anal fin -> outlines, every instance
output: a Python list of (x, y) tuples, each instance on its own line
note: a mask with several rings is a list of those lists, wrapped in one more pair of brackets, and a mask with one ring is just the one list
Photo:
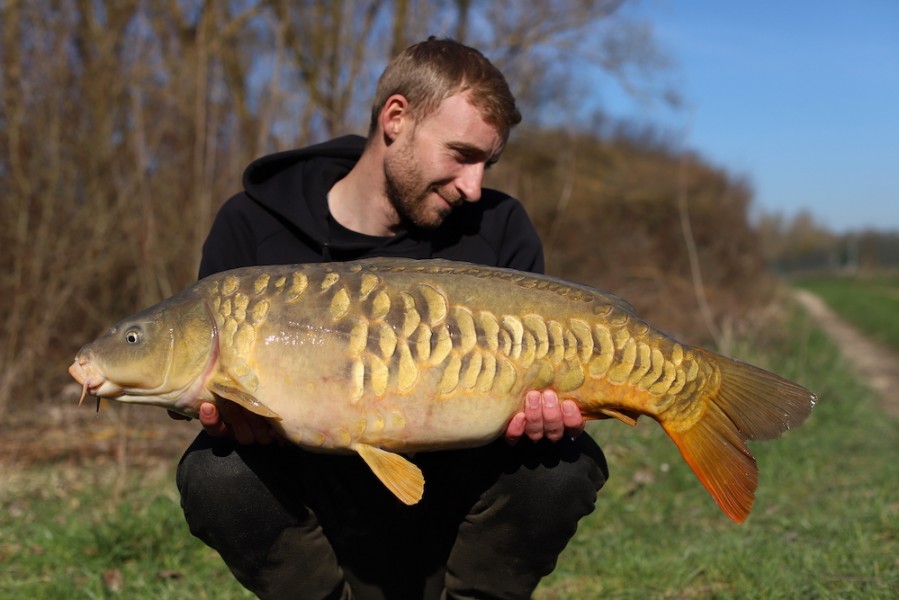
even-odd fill
[(597, 411), (606, 417), (611, 418), (615, 418), (632, 427), (636, 425), (639, 414), (632, 414), (608, 408), (602, 408)]
[(419, 468), (401, 455), (365, 444), (355, 444), (352, 448), (356, 451), (382, 483), (400, 500), (407, 505), (414, 505), (420, 501), (424, 492), (424, 477)]

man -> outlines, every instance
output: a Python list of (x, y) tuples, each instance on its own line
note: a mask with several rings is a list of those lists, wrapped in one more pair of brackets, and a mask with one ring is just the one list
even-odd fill
[[(265, 420), (230, 405), (203, 405), (200, 418), (205, 430), (186, 452), (177, 472), (184, 510), (192, 532), (218, 551), (240, 582), (262, 598), (529, 598), (541, 577), (551, 572), (581, 517), (590, 512), (608, 473), (600, 449), (583, 431), (583, 420), (573, 401), (560, 401), (553, 391), (529, 391), (502, 439), (481, 449), (420, 453), (411, 459), (423, 470), (427, 484), (422, 502), (412, 507), (401, 504), (384, 488), (357, 456), (314, 454), (280, 442)], [(521, 118), (503, 76), (478, 51), (449, 40), (430, 39), (406, 50), (390, 63), (379, 81), (368, 139), (349, 136), (318, 145), (264, 157), (251, 164), (244, 175), (245, 192), (232, 197), (221, 209), (204, 246), (200, 276), (246, 265), (350, 260), (378, 256), (455, 259), (533, 271), (543, 269), (542, 248), (521, 204), (508, 196), (480, 187), (485, 169), (499, 158), (509, 133)]]

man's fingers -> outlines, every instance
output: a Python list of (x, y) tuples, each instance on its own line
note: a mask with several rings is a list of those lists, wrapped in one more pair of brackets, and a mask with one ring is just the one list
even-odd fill
[(563, 421), (565, 433), (572, 437), (576, 437), (583, 433), (586, 424), (581, 413), (579, 408), (575, 402), (571, 400), (563, 400), (561, 404)]
[(205, 402), (201, 404), (199, 411), (199, 420), (205, 431), (210, 435), (215, 437), (219, 437), (227, 435), (229, 431), (227, 423), (222, 420), (218, 409), (215, 404)]
[(243, 445), (256, 444), (269, 444), (276, 440), (277, 434), (267, 419), (248, 411), (237, 405), (230, 402), (224, 402), (218, 407), (211, 403), (203, 403), (200, 408), (199, 419), (205, 430), (209, 435), (230, 437)]
[(544, 435), (543, 410), (542, 396), (540, 392), (533, 390), (527, 393), (525, 403), (525, 416), (526, 420), (525, 433), (531, 440), (536, 441), (540, 440)]
[(526, 417), (524, 412), (519, 412), (514, 415), (508, 425), (504, 437), (508, 443), (513, 444), (517, 442), (525, 433)]
[(255, 414), (247, 412), (245, 414), (246, 418), (246, 422), (252, 433), (255, 443), (267, 445), (274, 441), (274, 432), (268, 420)]
[(543, 430), (546, 438), (552, 441), (558, 441), (563, 436), (565, 428), (562, 410), (558, 397), (552, 390), (545, 390), (542, 395), (542, 400), (543, 408), (542, 412), (543, 424)]
[(248, 420), (246, 411), (241, 408), (230, 403), (224, 403), (222, 407), (222, 420), (226, 422), (229, 428), (231, 433), (238, 443), (245, 445), (253, 444), (255, 440), (254, 430)]
[(199, 420), (204, 427), (217, 425), (220, 421), (220, 417), (216, 405), (208, 402), (205, 402), (200, 405), (199, 411)]

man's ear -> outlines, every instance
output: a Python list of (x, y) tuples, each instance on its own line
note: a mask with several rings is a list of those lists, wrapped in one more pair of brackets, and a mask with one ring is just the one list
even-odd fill
[(389, 144), (396, 140), (404, 125), (408, 122), (411, 117), (409, 110), (409, 102), (403, 95), (395, 94), (388, 98), (380, 114), (380, 120), (385, 142)]

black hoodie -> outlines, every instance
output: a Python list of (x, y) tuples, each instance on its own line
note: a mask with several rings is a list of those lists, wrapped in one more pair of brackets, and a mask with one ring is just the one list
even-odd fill
[(358, 136), (346, 136), (313, 146), (272, 154), (256, 160), (247, 167), (243, 177), (244, 191), (230, 198), (219, 211), (204, 245), (200, 268), (200, 277), (241, 266), (341, 261), (381, 256), (462, 260), (490, 266), (506, 267), (541, 273), (544, 267), (541, 243), (520, 202), (510, 196), (485, 188), (479, 201), (460, 206), (435, 230), (410, 229), (391, 237), (372, 237), (347, 230), (331, 219), (326, 197), (332, 186), (349, 172), (361, 155), (366, 140)]

